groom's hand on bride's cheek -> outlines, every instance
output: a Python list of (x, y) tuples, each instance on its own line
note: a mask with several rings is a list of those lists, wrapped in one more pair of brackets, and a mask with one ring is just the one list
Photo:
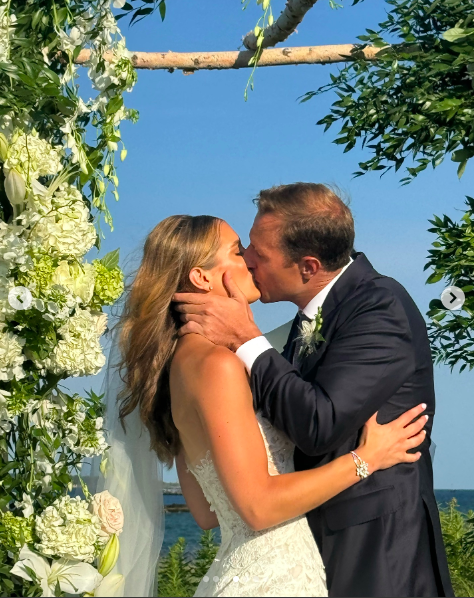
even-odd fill
[(242, 344), (262, 334), (254, 322), (252, 314), (246, 298), (232, 279), (231, 275), (226, 272), (223, 278), (224, 285), (230, 297), (212, 294), (188, 293), (178, 293), (174, 295), (173, 300), (176, 304), (175, 309), (180, 314), (180, 318), (183, 324), (179, 331), (180, 336), (192, 333), (200, 334), (215, 344), (227, 347), (233, 351), (237, 350)]

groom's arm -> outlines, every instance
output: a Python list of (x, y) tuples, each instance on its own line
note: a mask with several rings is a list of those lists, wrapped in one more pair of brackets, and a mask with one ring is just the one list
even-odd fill
[(322, 362), (318, 367), (316, 379), (312, 382), (304, 381), (294, 367), (274, 349), (268, 349), (255, 360), (251, 370), (251, 382), (257, 409), (262, 409), (263, 415), (286, 434), (306, 455), (318, 455), (331, 451), (360, 429), (371, 416), (411, 377), (415, 370), (415, 362), (411, 334), (406, 314), (401, 302), (386, 289), (379, 288), (368, 291), (365, 297), (357, 297), (357, 306), (347, 304), (338, 316), (343, 322), (328, 346)]

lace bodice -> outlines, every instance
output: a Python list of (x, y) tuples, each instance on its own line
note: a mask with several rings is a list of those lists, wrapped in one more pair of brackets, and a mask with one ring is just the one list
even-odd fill
[[(221, 529), (222, 542), (213, 564), (199, 585), (195, 596), (327, 596), (323, 563), (311, 531), (304, 515), (266, 530), (255, 531), (248, 527), (234, 509), (223, 488), (213, 463), (210, 451), (203, 458), (192, 466), (187, 462), (188, 470), (193, 473), (200, 485), (212, 511), (216, 513)], [(284, 433), (274, 428), (259, 412), (257, 418), (267, 452), (269, 475), (276, 475), (294, 472), (293, 459), (294, 446)]]

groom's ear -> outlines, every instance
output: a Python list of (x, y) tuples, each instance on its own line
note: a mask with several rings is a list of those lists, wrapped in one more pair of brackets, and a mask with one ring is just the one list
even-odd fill
[(304, 282), (307, 282), (317, 274), (321, 268), (321, 263), (318, 259), (313, 257), (308, 256), (301, 259), (299, 263), (299, 267), (302, 278)]

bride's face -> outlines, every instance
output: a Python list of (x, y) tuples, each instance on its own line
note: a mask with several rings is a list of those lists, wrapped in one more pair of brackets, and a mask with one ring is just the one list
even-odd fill
[(220, 246), (216, 258), (216, 266), (209, 271), (210, 282), (213, 288), (211, 292), (218, 295), (227, 296), (227, 293), (223, 285), (222, 278), (225, 271), (230, 272), (234, 281), (246, 297), (249, 303), (257, 301), (260, 297), (260, 293), (254, 283), (253, 278), (245, 263), (243, 256), (244, 249), (242, 245), (239, 237), (236, 233), (226, 222), (222, 222), (220, 229)]

